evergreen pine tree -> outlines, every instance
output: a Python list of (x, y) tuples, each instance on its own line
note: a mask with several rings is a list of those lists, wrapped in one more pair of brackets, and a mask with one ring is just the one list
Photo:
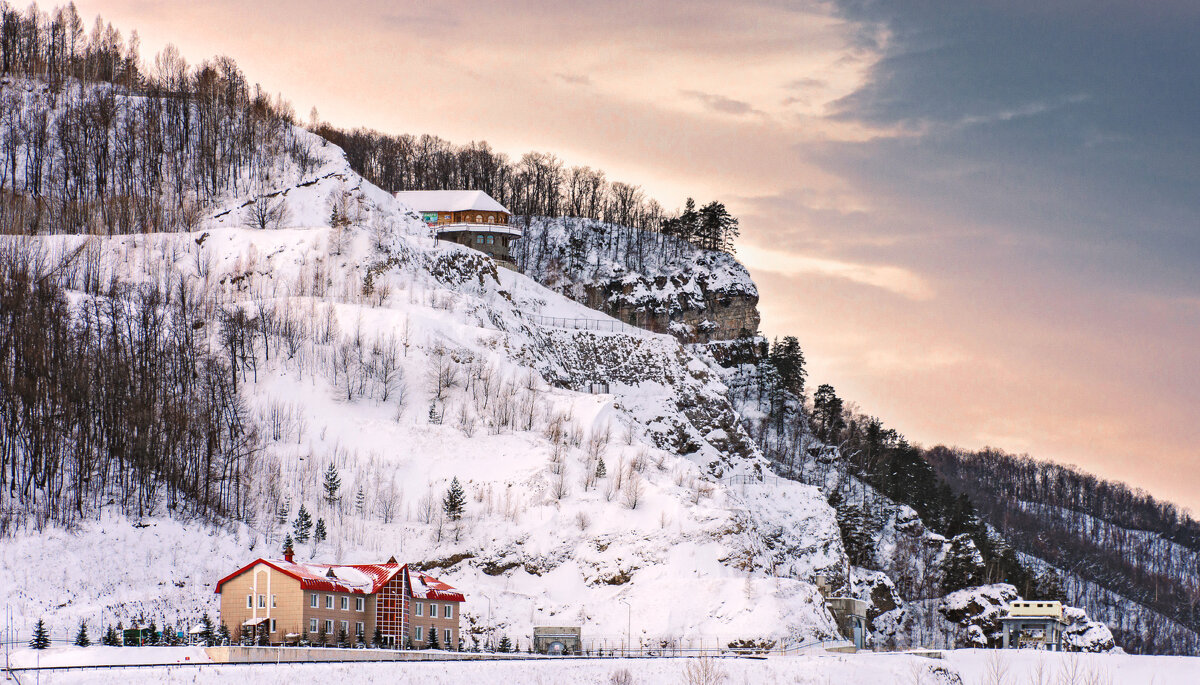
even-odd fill
[(595, 474), (597, 479), (606, 477), (606, 468), (605, 463), (602, 457), (600, 457), (597, 465)]
[(383, 635), (380, 627), (377, 625), (375, 628), (372, 638), (372, 646), (376, 648), (382, 648), (384, 643)]
[(107, 646), (119, 646), (120, 642), (115, 628), (110, 625), (107, 628), (102, 638), (102, 645)]
[(325, 499), (328, 505), (332, 507), (338, 502), (339, 498), (338, 494), (341, 484), (340, 478), (335, 465), (331, 462), (325, 474), (324, 481)]
[(149, 628), (149, 633), (146, 642), (151, 645), (157, 645), (159, 641), (159, 632), (156, 624), (152, 619)]
[(955, 536), (951, 541), (950, 548), (943, 563), (942, 592), (946, 594), (962, 589), (976, 586), (982, 583), (985, 568), (982, 557), (973, 540), (966, 534)]
[(512, 643), (510, 639), (506, 634), (500, 639), (497, 650), (502, 653), (507, 653), (512, 651)]
[(87, 647), (91, 645), (91, 641), (88, 635), (87, 630), (86, 623), (81, 620), (79, 628), (75, 637), (74, 644), (80, 647)]
[(288, 521), (290, 510), (290, 499), (286, 499), (279, 504), (277, 508), (276, 514), (279, 525), (286, 525)]
[(290, 533), (286, 535), (283, 545), (283, 553), (285, 556), (294, 549), (294, 542)]
[(365, 509), (365, 494), (361, 485), (359, 486), (355, 498), (355, 508), (359, 516), (363, 516)]
[(323, 518), (318, 518), (314, 532), (314, 541), (319, 543), (325, 541), (327, 537), (327, 533), (325, 524)]
[(220, 645), (230, 644), (231, 640), (231, 634), (229, 628), (223, 622), (218, 629), (217, 637)]
[(438, 637), (438, 632), (436, 626), (432, 625), (429, 628), (429, 639), (427, 643), (427, 649), (440, 649), (441, 647)]
[(328, 637), (326, 629), (325, 621), (321, 620), (319, 623), (319, 627), (316, 644), (320, 646), (325, 646), (327, 643)]
[(454, 476), (443, 500), (443, 509), (448, 520), (456, 522), (462, 519), (465, 506), (465, 494), (459, 480)]
[(437, 410), (436, 402), (431, 402), (428, 415), (428, 420), (430, 424), (441, 424), (442, 420), (440, 413)]
[(213, 622), (207, 613), (203, 615), (201, 623), (203, 628), (200, 637), (203, 642), (206, 646), (212, 646), (214, 637), (213, 630)]
[(310, 638), (307, 626), (304, 626), (302, 630), (299, 641), (300, 646), (308, 646), (310, 643)]
[(344, 648), (348, 646), (348, 637), (346, 629), (343, 627), (339, 629), (337, 637), (337, 647)]
[(312, 524), (312, 520), (304, 505), (301, 504), (298, 511), (297, 516), (293, 524), (295, 541), (299, 543), (304, 543), (309, 540)]
[(38, 619), (33, 636), (29, 644), (32, 649), (39, 650), (47, 649), (50, 645), (50, 639), (48, 630), (46, 627), (43, 619)]

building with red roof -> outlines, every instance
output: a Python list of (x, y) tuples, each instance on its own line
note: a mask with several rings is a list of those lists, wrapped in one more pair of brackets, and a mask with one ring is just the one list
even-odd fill
[(384, 563), (335, 565), (296, 562), (289, 549), (282, 560), (258, 559), (217, 582), (215, 592), (221, 596), (220, 620), (237, 639), (274, 644), (295, 644), (307, 639), (311, 644), (336, 644), (344, 633), (346, 643), (372, 643), (377, 636), (385, 648), (425, 648), (434, 642), (443, 649), (459, 649), (459, 617), (464, 595), (446, 583), (397, 562), (394, 557)]

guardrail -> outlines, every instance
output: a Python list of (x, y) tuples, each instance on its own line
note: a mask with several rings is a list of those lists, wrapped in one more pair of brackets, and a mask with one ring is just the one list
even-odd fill
[(603, 332), (616, 332), (645, 334), (645, 330), (619, 321), (615, 319), (597, 319), (578, 317), (551, 317), (534, 314), (522, 313), (519, 315), (528, 321), (537, 325), (580, 330), (589, 330)]

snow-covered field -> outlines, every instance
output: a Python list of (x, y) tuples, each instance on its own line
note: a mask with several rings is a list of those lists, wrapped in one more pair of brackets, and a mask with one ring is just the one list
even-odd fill
[[(784, 684), (807, 685), (845, 684), (850, 685), (1003, 685), (1186, 685), (1200, 682), (1200, 658), (1155, 656), (1058, 654), (1030, 651), (959, 650), (947, 653), (945, 660), (901, 654), (812, 655), (761, 659), (639, 659), (446, 662), (274, 665), (215, 665), (41, 672), (42, 683), (220, 683), (237, 681), (284, 685), (339, 682), (439, 685), (506, 683), (557, 685), (625, 683), (630, 685), (691, 684), (763, 685)], [(112, 658), (110, 652), (143, 652), (160, 650), (94, 650), (99, 660)], [(707, 669), (711, 679), (689, 678), (688, 670)], [(30, 679), (32, 672), (18, 672), (22, 683)], [(203, 651), (195, 648), (193, 661), (203, 660)], [(16, 656), (23, 664), (31, 656), (27, 651)], [(55, 659), (49, 652), (43, 664)], [(626, 671), (630, 679), (620, 680)]]

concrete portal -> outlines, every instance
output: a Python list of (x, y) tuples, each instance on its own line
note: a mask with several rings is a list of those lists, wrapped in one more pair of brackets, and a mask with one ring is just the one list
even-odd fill
[(1056, 617), (1007, 616), (1000, 619), (1002, 626), (1002, 648), (1033, 648), (1054, 651), (1062, 651), (1062, 635), (1067, 623)]

